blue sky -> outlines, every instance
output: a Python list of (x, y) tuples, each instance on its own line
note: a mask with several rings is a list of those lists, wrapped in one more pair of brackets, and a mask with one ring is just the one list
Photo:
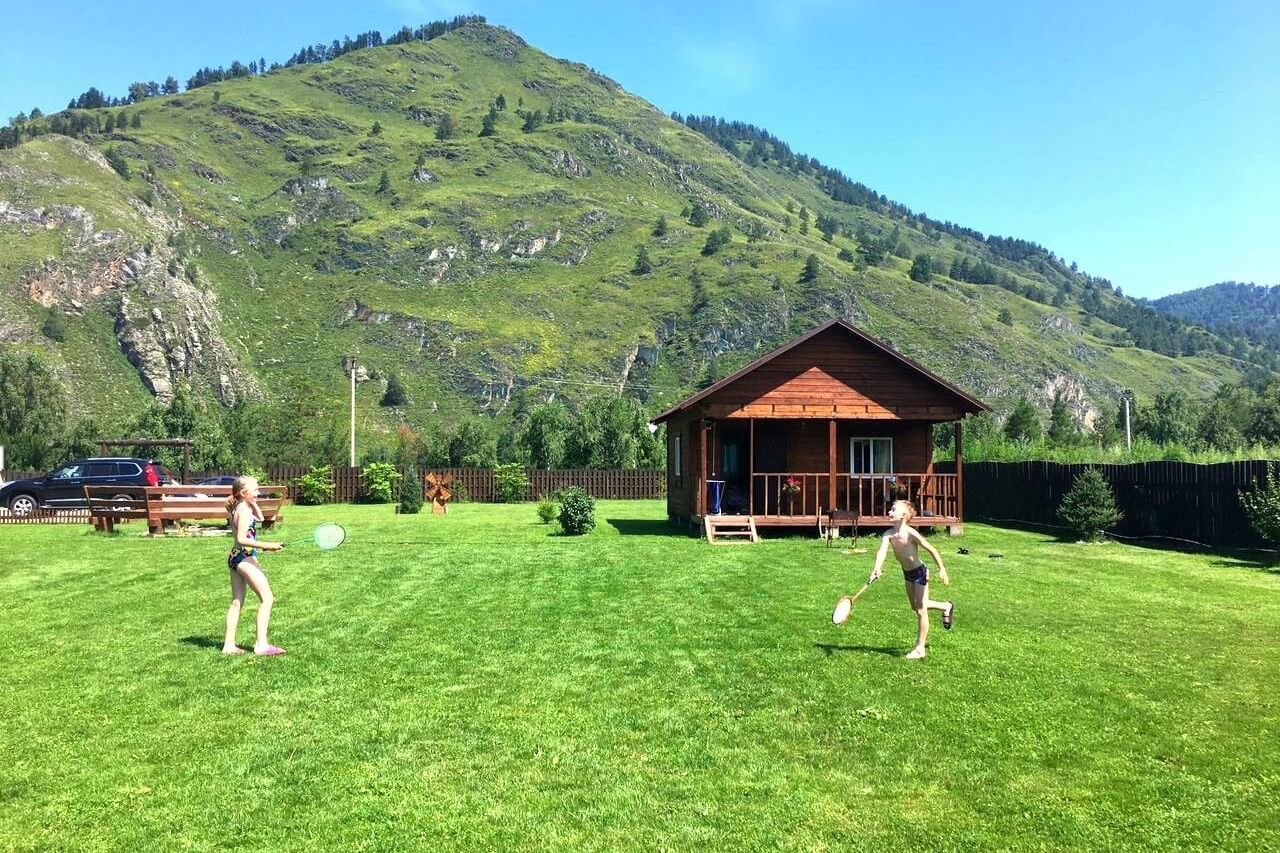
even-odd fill
[(16, 4), (4, 12), (7, 36), (0, 58), (0, 120), (32, 107), (53, 111), (90, 85), (121, 95), (132, 80), (186, 79), (197, 67), (258, 58), (281, 62), (299, 46), (376, 28), (388, 35), (399, 26), (476, 12), (556, 56), (588, 63), (667, 112), (712, 113), (761, 125), (792, 145), (917, 211), (989, 232), (1034, 240), (1134, 295), (1153, 297), (1225, 280), (1280, 284), (1280, 61), (1280, 4), (1255, 0), (1216, 2), (874, 2), (822, 0), (628, 3), (408, 0), (273, 2), (229, 0), (189, 8), (124, 0), (108, 4), (54, 1)]

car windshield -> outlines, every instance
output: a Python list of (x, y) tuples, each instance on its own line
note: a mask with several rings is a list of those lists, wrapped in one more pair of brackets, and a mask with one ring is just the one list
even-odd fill
[(56, 470), (48, 476), (52, 479), (68, 479), (82, 476), (84, 466), (79, 464), (71, 464)]

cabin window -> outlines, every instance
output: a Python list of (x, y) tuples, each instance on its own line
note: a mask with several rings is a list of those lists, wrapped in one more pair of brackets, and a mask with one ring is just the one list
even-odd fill
[(721, 473), (722, 477), (729, 478), (736, 478), (740, 472), (739, 463), (739, 447), (737, 443), (728, 443), (722, 446), (723, 463)]
[(673, 438), (673, 458), (672, 465), (675, 478), (678, 480), (683, 478), (682, 436), (676, 434)]
[(893, 473), (893, 447), (891, 438), (850, 438), (850, 473), (855, 474), (886, 474)]

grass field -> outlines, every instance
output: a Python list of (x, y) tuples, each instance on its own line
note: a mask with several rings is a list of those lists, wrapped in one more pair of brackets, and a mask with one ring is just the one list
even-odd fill
[[(79, 527), (0, 527), (0, 691), (0, 850), (425, 849), (921, 850), (974, 849), (1275, 849), (1280, 834), (1280, 573), (1238, 559), (1108, 545), (1083, 545), (971, 524), (962, 541), (935, 536), (952, 572), (956, 630), (935, 628), (927, 661), (902, 659), (915, 637), (901, 586), (891, 578), (870, 588), (843, 629), (830, 625), (830, 605), (865, 579), (872, 558), (796, 537), (722, 549), (668, 529), (662, 503), (604, 501), (592, 536), (570, 540), (537, 523), (533, 506), (458, 505), (448, 517), (396, 517), (388, 507), (290, 508), (283, 537), (301, 536), (322, 519), (346, 523), (350, 541), (330, 555), (303, 548), (265, 558), (278, 597), (272, 640), (290, 650), (285, 658), (223, 657), (218, 650), (227, 596), (224, 538), (145, 539), (139, 526), (108, 539)], [(252, 603), (242, 621), (241, 644), (251, 642)]]

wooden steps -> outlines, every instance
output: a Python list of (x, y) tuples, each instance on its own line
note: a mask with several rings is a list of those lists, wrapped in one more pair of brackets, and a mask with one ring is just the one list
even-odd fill
[(756, 529), (754, 519), (748, 515), (704, 516), (704, 526), (706, 538), (709, 543), (716, 543), (718, 539), (741, 542), (752, 543), (759, 541), (759, 536)]

